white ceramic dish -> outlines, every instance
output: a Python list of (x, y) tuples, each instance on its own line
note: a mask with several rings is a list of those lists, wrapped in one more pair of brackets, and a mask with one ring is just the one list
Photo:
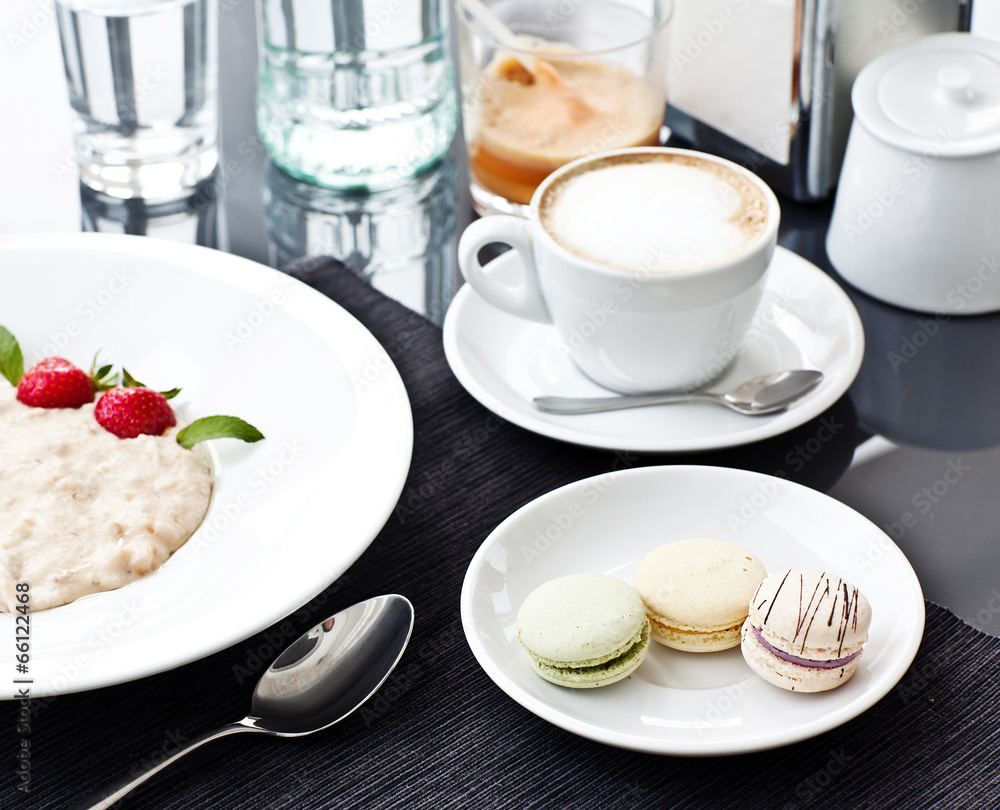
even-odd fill
[[(710, 388), (723, 391), (753, 376), (783, 369), (808, 368), (822, 370), (826, 378), (814, 391), (785, 412), (767, 416), (748, 417), (711, 404), (669, 405), (587, 415), (566, 416), (539, 412), (531, 403), (536, 395), (601, 396), (609, 393), (585, 377), (568, 359), (553, 326), (526, 321), (491, 307), (467, 284), (459, 290), (446, 315), (443, 337), (446, 356), (454, 375), (472, 396), (503, 419), (545, 436), (589, 447), (645, 453), (706, 451), (745, 444), (779, 435), (821, 414), (846, 392), (859, 371), (864, 349), (864, 335), (858, 312), (842, 289), (826, 274), (796, 254), (778, 246), (771, 265), (763, 300), (738, 358)], [(490, 263), (488, 271), (502, 277), (515, 275), (520, 271), (518, 255), (511, 250)]]
[[(251, 446), (230, 439), (211, 442), (217, 473), (210, 511), (197, 533), (156, 572), (119, 590), (87, 596), (72, 604), (30, 615), (30, 691), (33, 697), (85, 690), (127, 681), (179, 666), (239, 642), (295, 611), (337, 579), (370, 544), (395, 506), (408, 470), (412, 447), (412, 418), (404, 386), (384, 349), (361, 324), (328, 298), (290, 277), (253, 262), (213, 250), (140, 237), (84, 234), (0, 238), (0, 321), (18, 337), (28, 366), (43, 355), (58, 354), (86, 367), (98, 348), (104, 361), (124, 364), (151, 387), (183, 387), (175, 403), (186, 420), (217, 413), (235, 413), (260, 428), (267, 438)], [(0, 633), (14, 643), (14, 617), (0, 614)], [(0, 689), (0, 697), (11, 698), (17, 691), (8, 677)]]
[[(903, 554), (880, 529), (850, 508), (812, 489), (757, 473), (723, 468), (679, 465), (630, 469), (576, 482), (542, 496), (511, 515), (490, 534), (472, 560), (463, 585), (461, 611), (466, 637), (479, 664), (503, 691), (534, 714), (570, 732), (609, 745), (650, 753), (689, 756), (726, 755), (768, 749), (803, 740), (833, 729), (869, 709), (896, 685), (914, 658), (922, 638), (925, 614), (921, 586)], [(612, 686), (589, 690), (564, 689), (537, 677), (517, 639), (516, 613), (531, 590), (555, 577), (578, 572), (608, 573), (631, 583), (636, 563), (652, 549), (669, 541), (697, 536), (716, 537), (734, 542), (757, 554), (770, 572), (793, 567), (821, 568), (839, 574), (859, 587), (872, 603), (874, 621), (856, 676), (838, 689), (816, 694), (791, 693), (764, 682), (747, 667), (738, 648), (718, 653), (684, 653), (653, 643), (646, 659), (630, 677)]]

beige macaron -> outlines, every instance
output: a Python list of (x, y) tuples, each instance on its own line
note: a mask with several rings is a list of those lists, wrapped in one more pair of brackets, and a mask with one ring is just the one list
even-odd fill
[(710, 538), (690, 538), (666, 544), (652, 551), (641, 560), (635, 572), (634, 585), (646, 609), (653, 639), (671, 648), (694, 652), (710, 652), (728, 649), (740, 645), (740, 629), (747, 616), (750, 598), (767, 573), (759, 559), (746, 549), (726, 541)]
[(832, 689), (845, 683), (855, 674), (872, 618), (871, 604), (859, 589), (835, 574), (811, 569), (790, 569), (767, 576), (754, 594), (742, 633), (742, 653), (748, 665), (766, 681), (790, 691), (817, 692)]

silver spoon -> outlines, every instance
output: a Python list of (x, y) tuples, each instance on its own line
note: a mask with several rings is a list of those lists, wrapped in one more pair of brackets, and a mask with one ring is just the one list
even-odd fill
[(769, 414), (783, 409), (816, 387), (824, 377), (820, 371), (799, 369), (783, 371), (760, 376), (744, 382), (728, 393), (696, 392), (672, 394), (625, 395), (609, 397), (583, 398), (548, 396), (537, 397), (533, 400), (535, 407), (544, 412), (560, 414), (583, 414), (654, 405), (690, 402), (710, 402), (720, 404), (744, 414), (757, 415)]
[(349, 607), (316, 626), (290, 645), (263, 674), (253, 694), (250, 713), (246, 718), (190, 740), (168, 758), (136, 777), (127, 778), (77, 807), (98, 810), (109, 807), (133, 789), (184, 755), (210, 741), (239, 732), (259, 732), (281, 737), (300, 736), (324, 729), (347, 717), (377, 691), (401, 658), (411, 634), (414, 615), (412, 605), (405, 597), (393, 594), (373, 598)]

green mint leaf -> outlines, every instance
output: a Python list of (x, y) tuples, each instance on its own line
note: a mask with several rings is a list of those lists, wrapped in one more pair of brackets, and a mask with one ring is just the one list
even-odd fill
[(191, 423), (178, 432), (176, 439), (182, 447), (189, 448), (202, 441), (220, 438), (235, 438), (247, 442), (255, 442), (265, 438), (258, 429), (237, 417), (220, 415), (201, 418)]
[(24, 363), (22, 353), (15, 337), (4, 327), (0, 325), (0, 372), (12, 385), (16, 387), (24, 373)]
[(169, 400), (174, 398), (181, 392), (182, 388), (174, 388), (167, 391), (163, 391), (159, 392), (165, 399)]

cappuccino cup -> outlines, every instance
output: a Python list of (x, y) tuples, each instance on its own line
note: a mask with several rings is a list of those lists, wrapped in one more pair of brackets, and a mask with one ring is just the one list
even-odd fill
[[(628, 394), (691, 390), (705, 386), (723, 373), (735, 357), (761, 299), (777, 239), (780, 211), (776, 196), (759, 177), (728, 160), (689, 150), (658, 147), (640, 147), (600, 153), (573, 161), (550, 175), (534, 193), (527, 218), (498, 214), (476, 220), (463, 231), (458, 248), (459, 265), (465, 279), (486, 302), (515, 316), (554, 325), (570, 358), (589, 379), (610, 390)], [(481, 248), (492, 243), (507, 244), (519, 254), (523, 274), (513, 286), (501, 283), (478, 261)]]

